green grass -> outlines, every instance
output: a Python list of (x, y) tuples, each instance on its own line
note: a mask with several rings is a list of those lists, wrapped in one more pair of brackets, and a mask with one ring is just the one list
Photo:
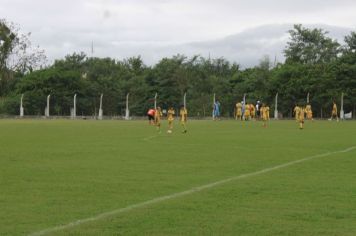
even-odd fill
[[(249, 173), (318, 154), (341, 150), (356, 145), (356, 122), (333, 122), (323, 121), (307, 122), (304, 130), (300, 130), (294, 121), (270, 122), (269, 128), (262, 128), (260, 122), (210, 121), (189, 121), (187, 134), (181, 134), (178, 122), (172, 135), (163, 132), (158, 136), (155, 128), (142, 121), (78, 121), (56, 120), (0, 120), (0, 235), (25, 235), (135, 204), (243, 174)], [(356, 149), (349, 152), (333, 154), (258, 175), (229, 182), (203, 191), (134, 209), (126, 212), (64, 230), (53, 232), (48, 235), (356, 235)]]

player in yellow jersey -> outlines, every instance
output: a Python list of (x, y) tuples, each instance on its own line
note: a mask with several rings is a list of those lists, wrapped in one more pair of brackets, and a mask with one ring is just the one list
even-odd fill
[(161, 129), (161, 122), (162, 112), (160, 107), (157, 107), (155, 111), (155, 124), (157, 127), (157, 129), (159, 133), (161, 132), (160, 127)]
[(337, 106), (334, 100), (333, 103), (332, 114), (330, 120), (331, 120), (335, 117), (337, 121), (339, 121), (338, 116), (338, 111)]
[(263, 127), (267, 127), (267, 123), (269, 115), (268, 114), (269, 111), (267, 110), (267, 106), (264, 104), (263, 103), (260, 109), (261, 116), (263, 123)]
[(168, 133), (171, 133), (173, 129), (173, 124), (175, 112), (173, 108), (174, 107), (170, 107), (167, 112), (167, 116), (168, 124), (169, 128), (168, 126)]
[(242, 116), (242, 105), (239, 101), (237, 104), (236, 102), (236, 117), (235, 115), (236, 120), (241, 120)]
[(313, 120), (313, 116), (312, 109), (310, 104), (308, 104), (305, 108), (305, 110), (306, 116), (308, 120)]
[(299, 116), (300, 108), (297, 104), (294, 108), (293, 113), (294, 113), (296, 122), (300, 121), (299, 120)]
[(187, 121), (187, 113), (188, 113), (186, 108), (185, 108), (183, 104), (180, 109), (180, 120), (183, 130), (182, 132), (185, 133), (187, 133), (186, 123)]
[(256, 110), (254, 105), (252, 104), (250, 104), (250, 113), (251, 119), (255, 119), (256, 114)]
[(267, 119), (269, 122), (270, 118), (270, 108), (267, 104), (265, 107)]
[(305, 128), (302, 126), (304, 126), (305, 110), (303, 107), (300, 107), (298, 115), (299, 115), (298, 118), (299, 124), (299, 128), (301, 129)]
[(244, 114), (244, 120), (250, 120), (250, 104), (246, 104)]

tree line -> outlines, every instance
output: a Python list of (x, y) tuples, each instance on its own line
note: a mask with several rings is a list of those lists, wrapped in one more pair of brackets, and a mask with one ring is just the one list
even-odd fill
[(5, 21), (0, 21), (0, 63), (0, 114), (18, 115), (21, 94), (24, 94), (25, 115), (43, 115), (46, 104), (46, 96), (51, 93), (51, 115), (69, 115), (73, 102), (73, 96), (77, 93), (77, 115), (94, 115), (98, 113), (100, 94), (104, 94), (103, 99), (104, 115), (124, 115), (126, 94), (130, 93), (130, 114), (140, 116), (145, 115), (148, 109), (153, 106), (153, 96), (158, 92), (158, 104), (165, 109), (169, 106), (178, 107), (182, 103), (184, 93), (187, 93), (187, 107), (191, 116), (210, 116), (212, 109), (212, 99), (214, 92), (221, 105), (222, 116), (233, 116), (236, 102), (242, 100), (245, 93), (247, 103), (255, 103), (259, 100), (270, 105), (273, 111), (275, 94), (279, 94), (278, 110), (285, 117), (290, 117), (295, 104), (305, 105), (308, 92), (315, 117), (329, 117), (333, 100), (340, 104), (341, 91), (345, 93), (344, 110), (355, 114), (356, 98), (356, 32), (350, 32), (341, 44), (328, 36), (328, 32), (318, 28), (310, 29), (296, 24), (289, 32), (290, 37), (284, 49), (285, 62), (276, 64), (267, 56), (263, 57), (257, 66), (250, 68), (241, 68), (239, 64), (231, 62), (223, 58), (210, 59), (199, 56), (188, 57), (181, 55), (161, 59), (158, 63), (152, 66), (146, 66), (140, 57), (134, 57), (123, 60), (108, 58), (89, 57), (83, 53), (74, 53), (62, 59), (55, 60), (53, 64), (45, 67), (35, 67), (41, 59), (41, 53), (35, 53), (33, 58), (27, 58), (27, 62), (16, 68), (9, 68), (6, 60), (18, 43), (16, 31), (10, 36), (11, 27), (6, 27)]

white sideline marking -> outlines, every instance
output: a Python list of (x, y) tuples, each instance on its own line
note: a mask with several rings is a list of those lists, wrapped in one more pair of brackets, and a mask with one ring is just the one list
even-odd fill
[(182, 192), (174, 193), (173, 194), (155, 198), (147, 201), (135, 204), (122, 208), (107, 212), (88, 218), (78, 220), (67, 224), (45, 229), (40, 231), (29, 234), (29, 236), (38, 236), (45, 235), (50, 233), (67, 229), (83, 224), (90, 222), (96, 221), (102, 219), (138, 208), (150, 205), (172, 199), (191, 194), (207, 189), (230, 182), (235, 180), (242, 179), (262, 174), (283, 168), (296, 164), (307, 161), (317, 158), (328, 156), (339, 153), (345, 153), (356, 149), (356, 145), (342, 150), (320, 154), (319, 154), (301, 159), (274, 166), (275, 167), (266, 168), (258, 171), (240, 175), (229, 178), (204, 185), (192, 188), (188, 190)]

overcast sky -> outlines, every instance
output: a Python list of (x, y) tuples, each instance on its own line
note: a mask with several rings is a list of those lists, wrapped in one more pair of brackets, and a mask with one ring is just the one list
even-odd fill
[[(272, 57), (277, 56), (281, 57), (284, 44), (287, 39), (285, 32), (291, 24), (298, 23), (313, 25), (330, 25), (329, 30), (337, 38), (342, 38), (343, 34), (356, 29), (356, 0), (271, 0), (267, 1), (259, 0), (159, 0), (65, 0), (58, 1), (48, 0), (0, 0), (0, 17), (18, 24), (24, 32), (32, 32), (31, 41), (45, 49), (50, 60), (62, 57), (68, 53), (83, 51), (90, 54), (91, 41), (94, 41), (94, 56), (104, 57), (108, 56), (120, 59), (132, 56), (141, 55), (146, 64), (153, 64), (162, 57), (178, 53), (207, 55), (211, 51), (216, 58), (223, 56), (240, 64), (250, 66), (257, 63), (263, 55), (268, 54)], [(261, 32), (265, 32), (269, 36), (261, 40)], [(222, 43), (231, 45), (220, 46)], [(254, 39), (253, 46), (250, 39)]]

